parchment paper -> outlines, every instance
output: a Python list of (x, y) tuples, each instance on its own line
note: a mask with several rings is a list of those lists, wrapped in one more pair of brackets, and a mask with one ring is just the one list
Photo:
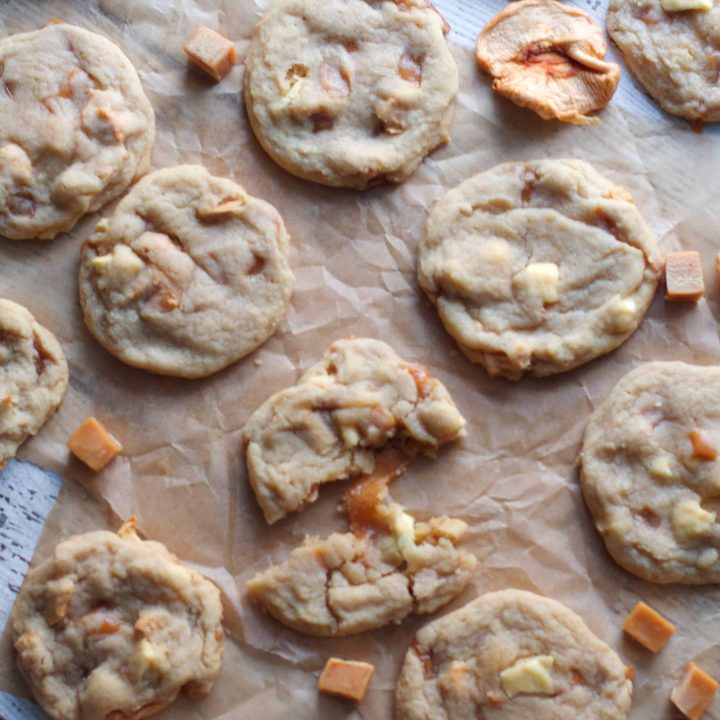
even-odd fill
[[(293, 238), (292, 266), (298, 278), (291, 306), (276, 335), (251, 356), (213, 377), (195, 381), (159, 377), (123, 365), (103, 350), (85, 330), (77, 300), (76, 275), (79, 246), (110, 207), (81, 221), (74, 231), (51, 242), (0, 242), (0, 294), (27, 306), (60, 339), (70, 363), (71, 387), (59, 412), (19, 455), (68, 478), (37, 553), (38, 560), (69, 533), (110, 526), (135, 512), (143, 534), (167, 544), (182, 559), (219, 583), (225, 593), (228, 637), (223, 672), (211, 696), (199, 703), (178, 702), (162, 718), (362, 718), (382, 720), (392, 717), (392, 694), (400, 662), (413, 634), (429, 617), (412, 618), (393, 628), (340, 640), (316, 640), (290, 631), (244, 603), (244, 584), (255, 572), (287, 556), (308, 532), (323, 535), (346, 527), (337, 505), (343, 487), (325, 487), (315, 505), (267, 528), (246, 482), (239, 435), (246, 418), (268, 395), (287, 386), (337, 337), (370, 335), (389, 342), (404, 358), (425, 364), (447, 385), (469, 423), (467, 440), (443, 450), (436, 460), (419, 460), (391, 487), (392, 495), (418, 517), (446, 514), (462, 517), (471, 525), (468, 544), (482, 561), (472, 584), (444, 613), (486, 591), (508, 587), (528, 588), (566, 602), (637, 671), (632, 718), (675, 718), (666, 698), (685, 664), (692, 659), (720, 678), (719, 588), (659, 587), (636, 579), (612, 563), (592, 525), (579, 490), (575, 465), (587, 416), (625, 372), (650, 359), (677, 359), (700, 363), (720, 362), (715, 254), (720, 247), (718, 202), (720, 137), (712, 131), (696, 134), (685, 122), (637, 108), (646, 103), (626, 71), (619, 97), (637, 97), (639, 105), (613, 101), (596, 128), (548, 123), (492, 94), (469, 49), (452, 46), (462, 76), (451, 145), (435, 153), (406, 185), (358, 193), (326, 189), (291, 177), (266, 158), (249, 131), (241, 96), (242, 61), (219, 86), (188, 69), (180, 46), (198, 24), (209, 25), (237, 41), (240, 60), (263, 4), (247, 0), (49, 0), (42, 2), (7, 0), (0, 7), (1, 34), (35, 29), (54, 16), (106, 35), (123, 48), (138, 69), (158, 119), (153, 168), (189, 162), (230, 177), (279, 208)], [(490, 378), (459, 353), (415, 281), (415, 253), (428, 209), (449, 187), (502, 161), (571, 156), (583, 159), (630, 190), (665, 251), (682, 247), (702, 252), (708, 296), (696, 306), (665, 305), (660, 292), (638, 332), (618, 351), (564, 376), (515, 384)], [(368, 696), (359, 709), (316, 695), (316, 677), (329, 655), (368, 660), (377, 666)], [(89, 414), (96, 414), (122, 442), (126, 453), (96, 476), (68, 457), (64, 444), (71, 431)], [(621, 637), (620, 620), (640, 597), (677, 623), (678, 633), (657, 657)], [(7, 633), (0, 654), (0, 689), (28, 694), (13, 668)], [(487, 18), (502, 4), (499, 0), (444, 0), (456, 18), (466, 7)], [(90, 503), (82, 486), (101, 504)]]

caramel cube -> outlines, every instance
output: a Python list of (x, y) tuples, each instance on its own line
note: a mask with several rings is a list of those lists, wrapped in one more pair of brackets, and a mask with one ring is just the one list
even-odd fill
[(331, 657), (326, 664), (318, 682), (318, 688), (321, 693), (343, 698), (356, 702), (360, 702), (365, 694), (375, 667), (365, 662), (349, 661)]
[(625, 619), (622, 625), (622, 630), (652, 652), (657, 652), (663, 648), (676, 629), (675, 626), (642, 601), (639, 601), (631, 612)]
[(717, 682), (694, 663), (690, 662), (680, 683), (671, 692), (671, 702), (690, 720), (698, 720), (710, 705), (718, 686)]
[(218, 81), (225, 77), (236, 62), (237, 56), (235, 45), (229, 40), (218, 33), (204, 26), (199, 26), (188, 41), (183, 45), (183, 49), (190, 60), (205, 72)]
[(68, 449), (79, 459), (93, 470), (98, 471), (104, 467), (117, 455), (123, 450), (121, 445), (95, 417), (89, 417), (69, 436), (67, 444)]
[(704, 294), (705, 290), (702, 271), (702, 267), (699, 253), (694, 251), (668, 252), (665, 262), (666, 300), (698, 301)]

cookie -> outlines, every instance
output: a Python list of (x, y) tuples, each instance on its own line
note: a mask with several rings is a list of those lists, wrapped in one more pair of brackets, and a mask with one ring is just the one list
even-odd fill
[(194, 699), (207, 695), (220, 671), (222, 651), (222, 609), (219, 591), (211, 582), (181, 565), (161, 543), (139, 540), (132, 520), (121, 528), (118, 535), (103, 530), (74, 536), (58, 545), (51, 556), (29, 572), (9, 620), (19, 668), (43, 709), (56, 720), (140, 720), (161, 711), (181, 693)]
[(336, 341), (326, 352), (323, 358), (302, 376), (298, 384), (274, 394), (251, 415), (243, 430), (248, 478), (267, 522), (272, 523), (316, 500), (321, 484), (368, 474), (374, 471), (376, 452), (389, 443), (402, 448), (408, 456), (421, 451), (431, 455), (442, 445), (464, 435), (465, 422), (445, 387), (423, 368), (405, 362), (386, 344), (375, 339), (359, 338)]
[(247, 195), (244, 189), (230, 180), (212, 176), (201, 166), (180, 166), (157, 171), (143, 178), (119, 204), (112, 217), (99, 221), (94, 235), (82, 245), (79, 278), (80, 300), (88, 329), (107, 350), (125, 363), (157, 373), (192, 378), (209, 375), (252, 352), (274, 332), (289, 302), (294, 278), (287, 261), (291, 244), (280, 215), (270, 204)]
[(604, 62), (607, 46), (603, 30), (587, 13), (552, 0), (520, 0), (504, 7), (479, 34), (476, 45), (476, 56), (480, 67), (494, 78), (492, 88), (518, 105), (532, 110), (545, 119), (555, 119), (576, 124), (597, 124), (599, 119), (587, 115), (606, 106), (614, 94), (620, 79), (620, 69), (616, 64)]
[(278, 621), (297, 631), (320, 637), (343, 636), (371, 630), (393, 623), (399, 623), (411, 613), (430, 613), (449, 602), (466, 587), (477, 564), (475, 555), (456, 548), (467, 530), (467, 524), (456, 518), (441, 517), (418, 523), (398, 505), (387, 498), (387, 483), (395, 473), (382, 471), (357, 482), (346, 494), (345, 506), (350, 518), (351, 532), (333, 534), (326, 538), (307, 537), (301, 546), (292, 552), (289, 559), (258, 574), (248, 584), (248, 595)]
[(593, 518), (611, 556), (625, 569), (647, 580), (659, 583), (703, 584), (720, 582), (720, 524), (717, 519), (720, 508), (720, 463), (716, 460), (720, 441), (720, 420), (717, 409), (720, 399), (720, 366), (692, 366), (681, 362), (652, 362), (635, 369), (622, 379), (592, 415), (586, 428), (580, 460), (583, 493)]
[(610, 36), (619, 47), (628, 66), (646, 90), (665, 111), (692, 121), (720, 122), (720, 3), (716, 2), (709, 12), (691, 10), (680, 12), (666, 12), (660, 0), (611, 0), (608, 8), (607, 25)]
[(443, 18), (422, 0), (325, 0), (276, 0), (260, 20), (246, 57), (244, 100), (251, 125), (260, 144), (279, 165), (296, 176), (327, 185), (362, 189), (385, 181), (400, 183), (409, 178), (427, 154), (449, 141), (449, 131), (458, 84), (457, 69), (443, 36)]
[(419, 251), (418, 282), (436, 306), (446, 329), (471, 361), (482, 364), (491, 376), (501, 376), (514, 380), (526, 375), (542, 377), (572, 369), (618, 347), (634, 332), (650, 305), (661, 274), (662, 262), (654, 239), (635, 206), (629, 193), (598, 174), (589, 164), (576, 160), (540, 160), (499, 165), (466, 181), (445, 195), (431, 211)]
[(30, 312), (20, 305), (5, 299), (0, 299), (0, 467), (15, 454), (18, 447), (29, 437), (37, 433), (60, 404), (68, 386), (68, 368), (62, 349), (53, 334), (37, 322)]
[(72, 229), (82, 215), (95, 211), (123, 193), (132, 182), (148, 170), (155, 131), (154, 113), (134, 68), (119, 48), (102, 36), (61, 22), (33, 32), (10, 36), (0, 41), (0, 235), (14, 240), (54, 238), (58, 233)]
[(576, 614), (559, 602), (530, 592), (510, 589), (483, 595), (460, 609), (430, 623), (417, 632), (403, 662), (396, 689), (396, 720), (463, 720), (467, 718), (570, 720), (585, 718), (596, 720), (622, 720), (629, 715), (632, 689), (631, 674), (614, 651), (596, 637)]

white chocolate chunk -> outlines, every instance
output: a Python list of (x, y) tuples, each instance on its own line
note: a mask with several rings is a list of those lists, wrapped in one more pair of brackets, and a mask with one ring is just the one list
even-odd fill
[(416, 548), (415, 541), (415, 522), (413, 517), (401, 510), (400, 506), (393, 506), (392, 511), (392, 531), (393, 535), (396, 540), (400, 553), (405, 560), (409, 559), (413, 554)]
[(548, 695), (554, 693), (554, 684), (550, 672), (554, 663), (554, 657), (546, 655), (541, 655), (517, 660), (511, 667), (500, 672), (501, 687), (508, 697), (512, 698), (520, 694), (535, 694)]
[(540, 298), (543, 303), (554, 303), (558, 301), (559, 269), (555, 263), (532, 263), (516, 274), (512, 283), (519, 289)]
[(360, 443), (360, 437), (358, 431), (354, 427), (350, 426), (342, 426), (341, 432), (343, 440), (345, 447), (350, 448), (355, 447)]
[(701, 507), (697, 499), (693, 498), (683, 500), (677, 503), (673, 509), (672, 518), (672, 526), (674, 535), (680, 539), (689, 539), (695, 536), (706, 533), (712, 526), (716, 519), (716, 514), (708, 511)]
[(648, 467), (651, 474), (662, 479), (670, 479), (673, 475), (668, 457), (664, 455), (659, 455), (652, 459)]
[(160, 658), (154, 646), (148, 639), (143, 638), (138, 645), (138, 658), (141, 666), (154, 667), (158, 667), (160, 664)]
[(621, 298), (618, 296), (616, 301), (612, 306), (610, 311), (615, 329), (619, 331), (624, 331), (630, 324), (634, 322), (637, 316), (637, 304), (633, 298)]
[(695, 10), (708, 11), (712, 9), (713, 5), (713, 0), (661, 0), (662, 9), (668, 12), (679, 12), (691, 10)]

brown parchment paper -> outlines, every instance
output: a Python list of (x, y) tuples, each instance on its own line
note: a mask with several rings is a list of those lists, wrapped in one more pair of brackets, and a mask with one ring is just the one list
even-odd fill
[[(468, 50), (453, 47), (462, 79), (451, 145), (433, 154), (407, 184), (359, 193), (324, 188), (292, 178), (264, 156), (249, 130), (241, 99), (242, 57), (265, 0), (5, 0), (0, 6), (1, 35), (34, 29), (55, 16), (104, 34), (121, 46), (136, 66), (156, 112), (158, 129), (152, 167), (199, 162), (216, 174), (229, 176), (281, 210), (293, 239), (292, 265), (298, 279), (289, 311), (275, 336), (248, 358), (210, 378), (194, 381), (159, 377), (122, 365), (95, 342), (83, 326), (76, 291), (78, 247), (110, 205), (53, 242), (0, 242), (0, 294), (26, 306), (60, 339), (70, 363), (71, 385), (62, 407), (38, 436), (23, 447), (19, 456), (65, 475), (65, 487), (47, 525), (36, 560), (69, 533), (111, 525), (135, 512), (143, 533), (166, 544), (185, 561), (216, 581), (225, 592), (228, 638), (222, 675), (210, 697), (198, 703), (179, 701), (162, 718), (325, 718), (390, 719), (395, 678), (413, 632), (431, 618), (411, 618), (398, 626), (344, 639), (319, 641), (288, 630), (244, 603), (244, 583), (257, 571), (283, 558), (309, 533), (324, 535), (346, 528), (337, 506), (343, 487), (324, 487), (317, 503), (271, 528), (266, 526), (246, 482), (239, 435), (246, 418), (268, 395), (289, 385), (337, 337), (370, 335), (389, 342), (404, 358), (425, 364), (447, 385), (468, 421), (468, 437), (432, 460), (418, 460), (392, 487), (393, 496), (419, 517), (446, 514), (462, 517), (471, 525), (468, 543), (481, 560), (472, 585), (445, 612), (484, 592), (511, 586), (533, 590), (564, 601), (637, 670), (632, 718), (675, 718), (667, 700), (670, 688), (691, 658), (720, 678), (719, 588), (657, 587), (628, 575), (611, 561), (591, 523), (579, 490), (575, 464), (587, 416), (625, 372), (650, 359), (677, 359), (700, 363), (720, 362), (714, 258), (720, 246), (720, 135), (694, 133), (683, 120), (648, 118), (612, 103), (596, 128), (549, 123), (494, 96)], [(702, 252), (709, 294), (697, 306), (665, 305), (660, 292), (638, 332), (619, 351), (568, 374), (539, 381), (494, 381), (459, 353), (414, 280), (415, 253), (428, 209), (449, 188), (498, 162), (541, 157), (579, 157), (629, 189), (665, 251), (684, 247)], [(240, 62), (222, 83), (215, 85), (188, 68), (180, 46), (197, 24), (209, 25), (237, 41)], [(368, 660), (377, 666), (368, 696), (359, 708), (316, 695), (316, 677), (329, 655)], [(70, 432), (90, 413), (104, 421), (124, 445), (125, 454), (96, 476), (68, 457), (64, 444)], [(620, 620), (640, 597), (677, 623), (678, 633), (657, 657), (621, 637)], [(13, 669), (7, 632), (0, 653), (0, 688), (22, 695), (28, 692)], [(708, 718), (720, 718), (718, 705)]]

